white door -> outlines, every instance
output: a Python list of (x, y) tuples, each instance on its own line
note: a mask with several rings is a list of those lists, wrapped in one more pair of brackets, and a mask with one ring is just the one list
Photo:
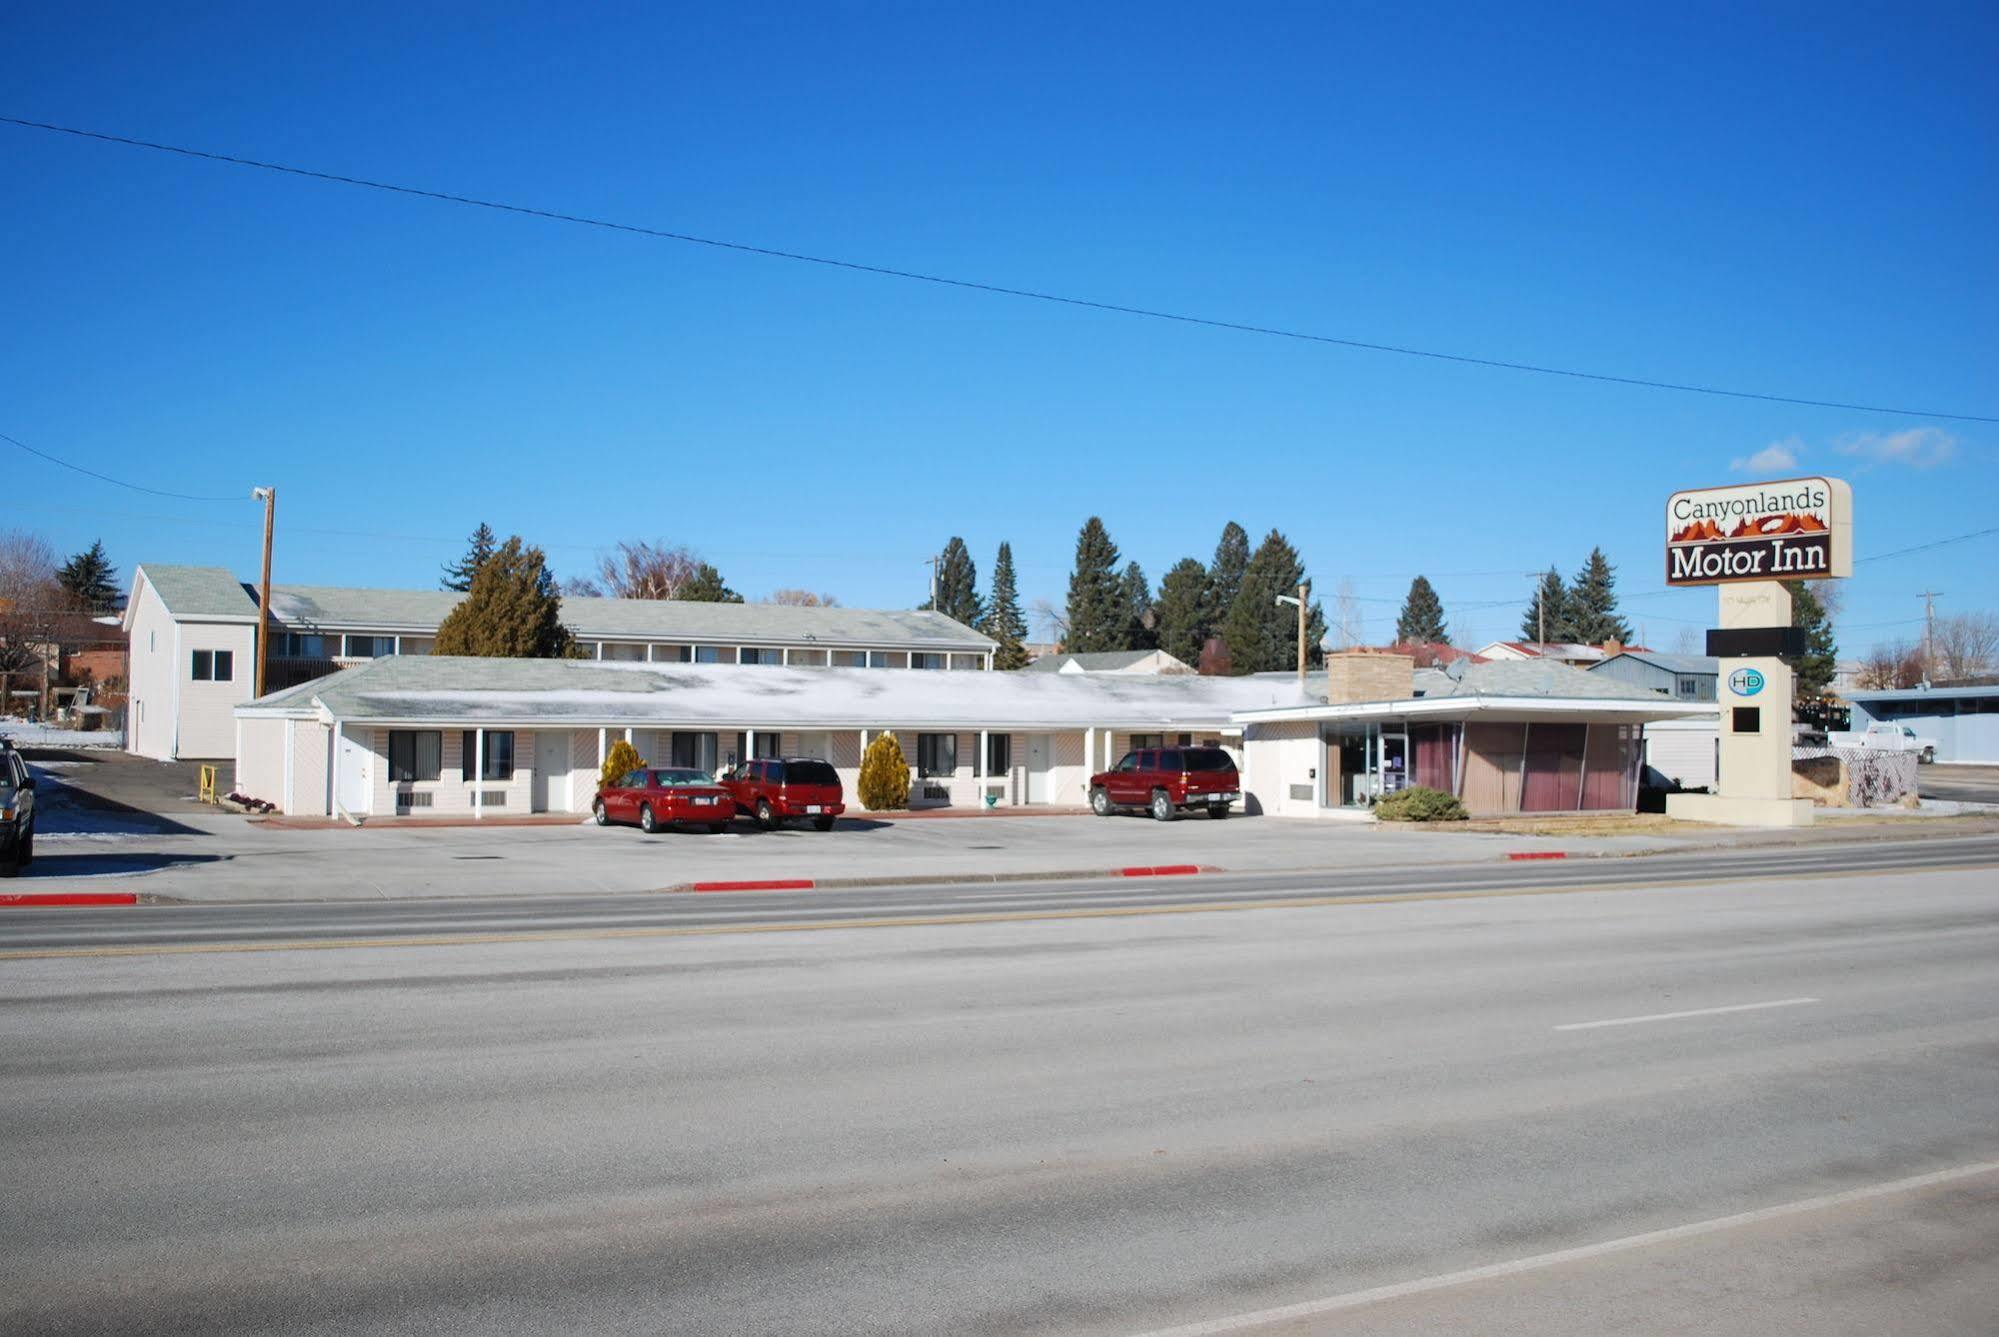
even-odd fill
[(535, 734), (530, 783), (530, 812), (562, 811), (567, 809), (568, 762), (569, 734), (565, 731), (540, 731)]
[(339, 737), (336, 759), (336, 770), (339, 777), (338, 800), (344, 812), (365, 816), (370, 812), (371, 778), (374, 757), (368, 746), (358, 738), (343, 732)]
[(824, 732), (801, 732), (798, 736), (798, 757), (822, 760), (830, 760), (830, 736)]
[(1026, 801), (1031, 804), (1044, 804), (1050, 801), (1052, 750), (1052, 737), (1047, 734), (1032, 734), (1027, 736), (1027, 788)]

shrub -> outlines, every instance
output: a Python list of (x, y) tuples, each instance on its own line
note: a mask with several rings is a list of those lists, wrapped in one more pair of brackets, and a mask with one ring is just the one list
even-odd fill
[(600, 788), (614, 786), (633, 771), (642, 768), (646, 764), (631, 743), (621, 738), (611, 745), (600, 772)]
[(1383, 797), (1374, 806), (1375, 815), (1382, 820), (1422, 822), (1467, 820), (1468, 814), (1462, 802), (1454, 796), (1428, 787), (1412, 786)]
[(858, 783), (858, 797), (865, 808), (872, 811), (898, 810), (907, 808), (910, 785), (910, 770), (894, 733), (883, 732), (870, 742), (863, 757)]

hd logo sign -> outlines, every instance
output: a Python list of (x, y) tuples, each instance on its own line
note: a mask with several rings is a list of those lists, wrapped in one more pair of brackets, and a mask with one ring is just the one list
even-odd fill
[(1766, 683), (1765, 674), (1754, 668), (1744, 667), (1736, 670), (1729, 676), (1728, 685), (1731, 692), (1738, 696), (1749, 697), (1757, 695), (1764, 689)]
[(1843, 480), (1816, 477), (1675, 493), (1667, 500), (1667, 584), (1689, 586), (1749, 581), (1778, 581), (1851, 576), (1851, 491)]

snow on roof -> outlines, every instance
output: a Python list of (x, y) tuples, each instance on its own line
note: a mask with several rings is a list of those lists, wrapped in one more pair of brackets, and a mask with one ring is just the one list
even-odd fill
[(1060, 729), (1098, 727), (1220, 727), (1238, 712), (1307, 704), (1294, 678), (1039, 674), (969, 671), (808, 668), (403, 656), (382, 658), (238, 708), (251, 715), (316, 702), (339, 720), (659, 727), (938, 728)]

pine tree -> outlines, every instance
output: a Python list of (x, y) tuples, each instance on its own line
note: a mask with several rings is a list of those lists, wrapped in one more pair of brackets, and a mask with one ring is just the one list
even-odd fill
[(96, 540), (89, 548), (73, 556), (57, 573), (57, 580), (61, 588), (83, 609), (95, 615), (102, 615), (115, 610), (118, 600), (115, 568), (109, 563), (101, 540)]
[(1403, 644), (1449, 643), (1449, 638), (1440, 601), (1427, 578), (1419, 574), (1413, 580), (1396, 623), (1396, 641)]
[(467, 594), (440, 625), (434, 647), (434, 654), (490, 657), (561, 658), (573, 653), (573, 640), (560, 621), (560, 597), (542, 551), (512, 536), (480, 565)]
[(445, 565), (441, 588), (463, 593), (468, 592), (478, 571), (493, 555), (496, 549), (496, 537), (489, 525), (482, 521), (470, 537), (467, 554), (460, 561)]
[(1123, 649), (1126, 616), (1118, 567), (1119, 553), (1100, 518), (1092, 515), (1079, 532), (1074, 570), (1070, 579), (1066, 611), (1068, 629), (1063, 648), (1070, 653), (1088, 653)]
[(1029, 660), (1024, 645), (1027, 632), (1027, 623), (1020, 607), (1013, 559), (1009, 542), (1002, 542), (998, 548), (985, 616), (978, 629), (999, 643), (994, 662), (996, 669), (1010, 671), (1024, 668)]
[[(1238, 674), (1295, 669), (1297, 661), (1296, 635), (1297, 610), (1276, 602), (1277, 594), (1296, 596), (1298, 585), (1305, 581), (1305, 569), (1297, 551), (1279, 531), (1272, 528), (1248, 562), (1235, 599), (1224, 620), (1222, 631), (1228, 646), (1232, 673)], [(1323, 609), (1315, 602), (1307, 611), (1307, 663), (1319, 658), (1313, 651), (1324, 635)]]
[(1150, 650), (1157, 647), (1156, 616), (1150, 584), (1140, 564), (1133, 560), (1126, 565), (1119, 582), (1119, 597), (1123, 615), (1122, 650)]
[(1216, 548), (1209, 572), (1208, 602), (1211, 631), (1218, 630), (1233, 608), (1250, 558), (1249, 536), (1240, 525), (1232, 521), (1226, 524)]
[(1527, 642), (1545, 641), (1553, 643), (1575, 640), (1571, 611), (1570, 592), (1556, 569), (1552, 565), (1542, 578), (1523, 617), (1520, 636)]
[(1805, 582), (1786, 582), (1792, 601), (1792, 624), (1805, 630), (1806, 650), (1793, 664), (1798, 698), (1821, 697), (1835, 674), (1837, 649), (1831, 617), (1812, 585)]
[(728, 587), (718, 569), (711, 564), (703, 562), (699, 567), (693, 578), (677, 592), (677, 598), (684, 601), (727, 603), (741, 604), (745, 602), (743, 596)]
[(983, 618), (983, 607), (976, 588), (976, 566), (962, 538), (954, 536), (946, 543), (936, 569), (936, 591), (934, 600), (926, 602), (922, 607), (936, 610), (968, 627), (976, 627)]
[(1602, 645), (1609, 641), (1628, 642), (1633, 638), (1629, 625), (1617, 612), (1614, 569), (1599, 548), (1593, 548), (1583, 568), (1570, 585), (1567, 598), (1571, 639), (1583, 644)]
[(861, 803), (869, 811), (897, 811), (907, 808), (911, 773), (895, 733), (883, 732), (870, 741), (863, 757), (856, 788)]
[(1157, 643), (1160, 648), (1191, 667), (1197, 666), (1212, 622), (1209, 572), (1197, 559), (1189, 557), (1178, 562), (1163, 579), (1155, 607)]

